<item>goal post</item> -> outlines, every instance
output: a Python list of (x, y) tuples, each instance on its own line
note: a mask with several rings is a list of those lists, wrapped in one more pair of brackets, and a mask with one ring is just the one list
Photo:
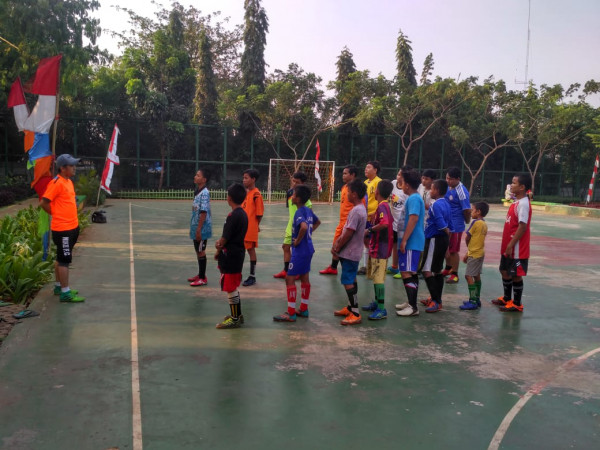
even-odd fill
[(335, 161), (319, 161), (319, 172), (322, 189), (320, 193), (318, 190), (318, 184), (315, 174), (315, 160), (272, 159), (269, 160), (269, 172), (267, 194), (267, 200), (269, 203), (279, 201), (285, 201), (286, 197), (285, 195), (291, 184), (292, 175), (296, 172), (300, 171), (305, 173), (307, 177), (306, 185), (310, 187), (312, 192), (311, 199), (312, 202), (320, 202), (333, 203), (335, 175)]

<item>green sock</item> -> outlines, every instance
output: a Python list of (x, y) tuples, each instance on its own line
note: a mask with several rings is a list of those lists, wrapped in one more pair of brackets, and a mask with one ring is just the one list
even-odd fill
[(375, 284), (374, 287), (375, 292), (375, 296), (377, 303), (377, 307), (379, 310), (383, 310), (384, 308), (385, 289), (385, 285), (383, 284)]
[(474, 284), (476, 288), (475, 297), (478, 299), (480, 299), (481, 287), (481, 280), (477, 281), (476, 280)]
[(476, 294), (477, 288), (476, 284), (474, 283), (475, 284), (470, 284), (468, 285), (469, 295), (469, 299), (471, 302), (475, 302), (477, 298)]

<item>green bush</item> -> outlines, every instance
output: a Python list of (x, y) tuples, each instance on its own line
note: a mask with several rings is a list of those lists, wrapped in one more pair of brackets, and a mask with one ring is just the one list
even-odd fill
[[(98, 197), (98, 191), (100, 187), (100, 180), (96, 171), (93, 169), (85, 173), (81, 173), (77, 178), (75, 185), (75, 191), (78, 196), (86, 196), (85, 206), (95, 206), (95, 203)], [(105, 192), (101, 189), (100, 194), (99, 205), (104, 203), (106, 197)]]

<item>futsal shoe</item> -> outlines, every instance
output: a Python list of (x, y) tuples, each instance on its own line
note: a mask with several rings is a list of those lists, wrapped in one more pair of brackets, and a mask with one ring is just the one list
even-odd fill
[(198, 278), (198, 280), (191, 282), (190, 285), (194, 287), (207, 285), (207, 278)]
[(402, 310), (410, 307), (410, 304), (407, 302), (405, 302), (401, 304), (396, 304), (395, 307), (398, 310)]
[(362, 266), (364, 267), (362, 267), (357, 271), (357, 275), (366, 275), (367, 271), (366, 267)]
[(513, 300), (508, 301), (505, 306), (502, 306), (498, 309), (503, 312), (523, 312), (523, 306), (514, 304)]
[(427, 307), (431, 305), (430, 304), (432, 301), (431, 297), (426, 298), (428, 299), (424, 299), (420, 300), (420, 303)]
[(337, 269), (332, 268), (331, 266), (327, 266), (326, 268), (318, 272), (321, 274), (326, 275), (337, 275), (338, 273)]
[(419, 310), (409, 305), (409, 307), (399, 310), (395, 311), (398, 316), (405, 317), (418, 316), (419, 314)]
[(451, 270), (445, 269), (440, 273), (444, 276), (444, 277), (449, 275), (451, 274)]
[(284, 270), (282, 270), (278, 273), (273, 275), (274, 278), (279, 279), (285, 279), (287, 275), (287, 272)]
[(287, 312), (284, 313), (279, 315), (273, 316), (273, 320), (277, 322), (296, 322), (296, 318), (297, 318), (296, 314), (291, 315)]
[(402, 279), (402, 274), (399, 272), (394, 275), (393, 276), (394, 279)]
[(463, 303), (463, 304), (459, 306), (459, 309), (462, 310), (476, 310), (481, 306), (474, 302), (473, 302), (469, 300), (464, 302)]
[(256, 284), (256, 279), (255, 277), (251, 275), (244, 281), (243, 281), (242, 285), (248, 287), (246, 286), (251, 286)]
[(61, 292), (60, 296), (59, 298), (60, 302), (71, 303), (77, 303), (84, 302), (86, 298), (79, 296), (75, 295), (72, 290), (70, 290), (66, 292)]
[(199, 275), (196, 275), (187, 279), (188, 282), (192, 282), (196, 281), (200, 279)]
[(399, 268), (394, 268), (393, 266), (389, 266), (386, 271), (386, 274), (394, 274), (394, 275), (399, 273)]
[(434, 301), (431, 301), (430, 305), (426, 308), (426, 313), (434, 313), (442, 310), (442, 304)]
[(352, 313), (348, 307), (349, 306), (346, 306), (340, 310), (334, 311), (334, 316), (346, 317), (350, 314), (352, 314)]
[(230, 316), (226, 316), (224, 320), (216, 325), (217, 330), (218, 329), (224, 329), (239, 328), (241, 325), (241, 319), (235, 319)]
[(386, 319), (387, 317), (387, 312), (385, 308), (383, 309), (377, 309), (371, 314), (368, 317), (369, 320), (379, 320)]
[(470, 300), (463, 301), (463, 305), (467, 304), (468, 303), (475, 303), (479, 309), (481, 306), (481, 302), (479, 298), (478, 298), (473, 301), (473, 302)]
[[(240, 314), (238, 318), (239, 321), (242, 325), (244, 322), (244, 318), (243, 314)], [(226, 320), (229, 318), (236, 320), (230, 315), (226, 315), (223, 320), (225, 321)]]
[(367, 305), (363, 306), (362, 309), (364, 311), (375, 311), (377, 308), (377, 303), (376, 301), (372, 301)]
[(447, 284), (456, 284), (459, 282), (459, 278), (458, 275), (454, 274), (450, 274), (447, 280), (446, 281)]
[[(53, 292), (54, 295), (61, 295), (62, 291), (60, 286), (55, 286)], [(72, 289), (70, 289), (70, 292), (74, 295), (78, 294), (78, 290)]]
[(362, 320), (360, 315), (357, 316), (352, 313), (350, 313), (347, 317), (340, 322), (343, 326), (350, 325), (355, 325), (359, 324), (363, 321)]
[(296, 310), (296, 315), (299, 317), (305, 318), (309, 318), (309, 313), (308, 309), (303, 311), (301, 310)]
[(511, 300), (505, 300), (504, 296), (502, 296), (495, 299), (491, 300), (491, 303), (498, 306), (505, 306), (507, 303), (513, 301)]

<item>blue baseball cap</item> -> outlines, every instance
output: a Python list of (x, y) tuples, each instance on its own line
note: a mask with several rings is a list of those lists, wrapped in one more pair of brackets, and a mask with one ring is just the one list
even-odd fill
[(80, 160), (81, 159), (75, 158), (69, 154), (61, 154), (63, 155), (58, 156), (56, 160), (56, 164), (59, 168), (64, 166), (71, 165), (77, 165), (77, 164)]

